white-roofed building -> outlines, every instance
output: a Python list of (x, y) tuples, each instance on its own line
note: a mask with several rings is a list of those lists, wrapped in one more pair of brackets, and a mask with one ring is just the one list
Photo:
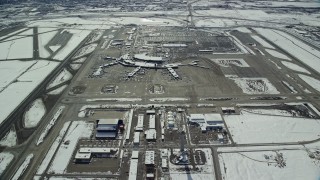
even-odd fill
[(134, 145), (139, 145), (140, 141), (140, 132), (134, 132)]
[(224, 123), (221, 114), (217, 113), (210, 113), (208, 114), (190, 114), (189, 118), (188, 119), (189, 123), (198, 124), (203, 132), (207, 131), (208, 130), (219, 129), (223, 129), (224, 125)]
[(138, 116), (138, 120), (137, 125), (135, 129), (135, 131), (143, 131), (144, 118), (144, 114), (139, 114)]
[(156, 141), (156, 130), (154, 129), (150, 129), (145, 131), (146, 140), (149, 141)]
[(161, 63), (164, 61), (162, 57), (149, 56), (145, 53), (141, 53), (143, 54), (135, 54), (134, 57), (135, 60), (146, 61), (152, 62)]
[(79, 163), (86, 163), (90, 162), (93, 155), (96, 157), (100, 158), (111, 157), (117, 153), (118, 152), (118, 148), (80, 148), (77, 152), (75, 156), (75, 161)]
[(154, 159), (155, 161), (155, 151), (146, 151), (145, 154), (145, 165), (150, 165), (154, 166), (155, 163)]
[(155, 115), (149, 115), (149, 129), (155, 129)]

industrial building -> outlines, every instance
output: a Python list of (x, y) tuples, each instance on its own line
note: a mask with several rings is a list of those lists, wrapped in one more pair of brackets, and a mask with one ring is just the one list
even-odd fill
[(221, 115), (217, 113), (212, 113), (208, 114), (190, 114), (190, 116), (188, 118), (188, 122), (191, 124), (195, 124), (199, 125), (203, 133), (209, 130), (219, 129), (223, 129), (224, 125), (224, 123)]
[(124, 128), (123, 121), (118, 119), (98, 119), (100, 120), (96, 120), (96, 139), (114, 139), (117, 137), (118, 133), (118, 131)]
[(141, 53), (143, 54), (135, 54), (134, 56), (134, 60), (143, 61), (158, 63), (161, 63), (165, 60), (161, 57), (149, 56), (145, 53)]
[(147, 179), (154, 179), (155, 157), (155, 151), (146, 151), (145, 156), (145, 163), (146, 171)]
[(78, 163), (88, 163), (91, 161), (92, 157), (103, 158), (112, 157), (118, 150), (118, 148), (80, 148), (76, 154), (75, 157), (75, 162)]
[(138, 163), (139, 151), (132, 151), (132, 157), (131, 155), (130, 165), (129, 176), (128, 180), (135, 180), (137, 179)]

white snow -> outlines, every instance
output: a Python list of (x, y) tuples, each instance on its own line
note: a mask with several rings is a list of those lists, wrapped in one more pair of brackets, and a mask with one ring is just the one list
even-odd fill
[(239, 27), (234, 30), (236, 30), (243, 33), (252, 33), (251, 30), (247, 29), (249, 28), (243, 27)]
[(292, 93), (296, 94), (297, 93), (298, 93), (293, 86), (288, 83), (289, 82), (283, 81), (282, 82), (291, 92)]
[(287, 142), (308, 141), (313, 140), (319, 138), (320, 134), (319, 127), (320, 129), (320, 121), (317, 119), (311, 119), (298, 117), (276, 116), (266, 115), (262, 115), (251, 113), (242, 110), (240, 115), (227, 115), (223, 117), (234, 141), (239, 144), (262, 143), (280, 143)]
[(0, 152), (0, 177), (4, 171), (5, 171), (7, 167), (11, 162), (13, 160), (14, 156), (12, 153), (8, 152)]
[(78, 58), (89, 54), (92, 53), (97, 46), (98, 44), (93, 43), (95, 44), (90, 44), (81, 48), (76, 54), (73, 58), (73, 59), (77, 59)]
[(45, 137), (46, 137), (50, 130), (55, 124), (57, 120), (61, 115), (63, 111), (65, 108), (65, 106), (60, 106), (59, 108), (53, 116), (49, 123), (42, 132), (39, 138), (36, 143), (37, 146), (42, 143)]
[[(319, 179), (320, 172), (319, 169), (319, 164), (315, 163), (314, 160), (309, 157), (307, 152), (302, 150), (281, 150), (279, 151), (270, 151), (248, 152), (229, 153), (225, 153), (219, 154), (219, 162), (222, 175), (222, 179), (229, 180), (247, 180), (268, 179), (272, 180), (281, 179), (299, 180), (304, 179)], [(285, 162), (285, 166), (282, 168), (278, 167), (274, 157), (277, 157), (277, 153), (279, 154), (281, 153)]]
[(91, 31), (85, 30), (74, 30), (66, 29), (68, 32), (73, 34), (71, 38), (65, 46), (61, 49), (59, 51), (53, 58), (54, 59), (60, 60), (64, 60), (81, 42), (89, 35)]
[(16, 172), (14, 176), (10, 179), (12, 180), (16, 180), (20, 179), (20, 178), (28, 167), (30, 163), (33, 158), (34, 155), (33, 154), (29, 154), (19, 168)]
[(279, 94), (280, 92), (272, 85), (268, 79), (264, 78), (228, 78), (234, 80), (235, 83), (241, 88), (244, 93), (249, 94)]
[(38, 61), (21, 61), (15, 60), (13, 61), (0, 61), (0, 91), (8, 85), (14, 81), (29, 68)]
[(51, 55), (50, 53), (45, 47), (48, 43), (55, 35), (57, 32), (55, 28), (40, 28), (38, 29), (39, 35), (38, 33), (39, 49), (39, 54), (41, 58), (47, 58)]
[(62, 93), (68, 85), (64, 85), (62, 86), (47, 93), (49, 95), (57, 95)]
[(0, 142), (0, 146), (12, 147), (16, 145), (17, 143), (17, 136), (16, 131), (14, 127), (12, 127), (8, 133), (7, 132), (6, 136), (3, 137)]
[(24, 117), (24, 126), (25, 128), (29, 128), (36, 127), (42, 118), (45, 114), (46, 112), (46, 108), (41, 98), (39, 98), (34, 101), (33, 101), (29, 107), (29, 109), (25, 112)]
[(149, 101), (154, 102), (164, 102), (179, 101), (186, 101), (190, 100), (189, 98), (185, 98), (173, 97), (166, 97), (164, 98), (150, 98)]
[(269, 54), (277, 58), (278, 58), (286, 60), (292, 61), (292, 59), (285, 55), (277, 51), (270, 49), (265, 49)]
[(52, 45), (54, 46), (49, 46), (49, 48), (52, 52), (56, 52), (60, 47), (61, 49), (61, 45)]
[(63, 127), (60, 131), (58, 136), (53, 143), (50, 148), (46, 155), (46, 157), (42, 160), (41, 164), (38, 168), (36, 173), (40, 175), (44, 173), (50, 162), (54, 155), (54, 154), (58, 147), (60, 143), (70, 124), (70, 121), (69, 121), (65, 123), (64, 123)]
[[(66, 168), (69, 163), (70, 160), (80, 138), (81, 139), (86, 138), (90, 138), (94, 125), (93, 123), (89, 123), (85, 121), (73, 121), (66, 135), (63, 140), (63, 142), (60, 146), (53, 161), (52, 162), (48, 171), (49, 174), (62, 174), (66, 173)], [(70, 143), (63, 143), (65, 142), (69, 141), (68, 142)]]
[(294, 71), (300, 72), (302, 73), (311, 74), (309, 71), (302, 67), (290, 62), (285, 61), (281, 61), (282, 64), (288, 68)]
[(270, 44), (260, 37), (256, 35), (251, 35), (252, 38), (264, 47), (266, 48), (275, 49), (275, 47), (274, 47)]
[(46, 89), (49, 89), (56, 86), (69, 80), (72, 78), (72, 74), (66, 69), (64, 68), (55, 78), (47, 87)]
[(230, 65), (232, 65), (240, 67), (250, 67), (246, 62), (244, 59), (210, 59), (221, 66), (226, 67), (230, 67)]
[(73, 70), (77, 70), (80, 69), (81, 65), (82, 64), (70, 64), (70, 66)]
[(22, 29), (15, 31), (12, 32), (4, 36), (1, 36), (0, 39), (1, 40), (8, 37), (13, 35), (16, 34), (17, 34), (23, 31), (27, 30), (27, 28), (22, 28)]
[(320, 52), (317, 50), (308, 45), (292, 36), (286, 33), (276, 30), (257, 28), (255, 28), (255, 30), (266, 38), (268, 39), (300, 61), (304, 63), (318, 72), (320, 72)]
[(297, 75), (310, 86), (312, 87), (319, 92), (320, 92), (320, 80), (314, 78), (306, 75), (300, 74)]
[(2, 42), (0, 42), (0, 50), (1, 48), (0, 59), (6, 60), (4, 59), (15, 59), (28, 58), (32, 58), (33, 56), (33, 37), (25, 37), (13, 36), (17, 38), (13, 40), (6, 40)]
[(76, 63), (83, 63), (86, 59), (86, 57), (82, 57), (82, 58), (77, 59), (72, 62)]

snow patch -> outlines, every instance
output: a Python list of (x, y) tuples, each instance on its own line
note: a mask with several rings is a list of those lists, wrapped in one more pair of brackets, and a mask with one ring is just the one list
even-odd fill
[(29, 107), (29, 109), (25, 112), (24, 117), (24, 127), (27, 128), (31, 128), (36, 127), (42, 118), (45, 114), (46, 112), (46, 108), (41, 98), (39, 98), (34, 101), (33, 101)]

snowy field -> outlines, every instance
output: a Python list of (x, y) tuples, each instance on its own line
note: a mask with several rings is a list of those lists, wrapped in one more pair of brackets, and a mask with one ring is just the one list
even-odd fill
[(246, 62), (244, 59), (210, 59), (221, 66), (226, 67), (230, 67), (232, 65), (240, 67), (250, 67)]
[(274, 57), (290, 61), (292, 61), (292, 59), (285, 55), (275, 50), (269, 49), (265, 49), (268, 53)]
[(1, 152), (0, 155), (0, 177), (1, 175), (6, 169), (9, 164), (10, 164), (14, 157), (14, 155), (8, 152)]
[(256, 31), (275, 44), (299, 60), (304, 63), (318, 72), (320, 72), (320, 52), (317, 50), (308, 45), (292, 36), (286, 33), (276, 30), (267, 29), (259, 28), (255, 28)]
[(179, 101), (186, 101), (190, 100), (189, 98), (185, 98), (173, 97), (172, 98), (168, 97), (166, 98), (150, 98), (149, 101), (154, 102), (164, 102)]
[(260, 37), (256, 35), (252, 35), (251, 37), (260, 44), (264, 47), (267, 48), (271, 49), (275, 49), (275, 47), (274, 47), (270, 44)]
[(39, 50), (39, 54), (41, 58), (48, 58), (51, 54), (45, 47), (48, 43), (57, 33), (57, 29), (55, 28), (39, 28), (38, 31)]
[(0, 124), (15, 110), (17, 106), (21, 104), (26, 97), (44, 80), (59, 63), (50, 61), (42, 60), (38, 60), (35, 64), (18, 77), (16, 79), (19, 81), (11, 84), (4, 89), (0, 94), (0, 107), (2, 107), (0, 110)]
[(288, 68), (294, 71), (300, 72), (302, 73), (311, 74), (309, 71), (302, 67), (296, 64), (289, 62), (285, 61), (281, 61), (282, 64)]
[(33, 56), (33, 37), (24, 37), (14, 36), (10, 38), (5, 40), (2, 42), (0, 42), (0, 47), (1, 51), (0, 56), (0, 60), (13, 59), (17, 59), (32, 58)]
[(309, 76), (301, 74), (298, 74), (298, 76), (310, 86), (319, 92), (320, 92), (320, 82), (319, 80)]
[(59, 50), (59, 52), (52, 58), (54, 59), (61, 60), (61, 61), (65, 59), (82, 41), (89, 35), (91, 31), (85, 30), (75, 30), (68, 29), (64, 30), (72, 34), (72, 36), (71, 38), (63, 48)]
[(280, 93), (271, 83), (268, 79), (264, 78), (236, 78), (232, 77), (229, 79), (232, 79), (238, 86), (238, 87), (242, 89), (243, 93), (248, 94), (278, 94)]
[(94, 125), (93, 123), (88, 123), (84, 121), (73, 121), (70, 127), (63, 140), (63, 142), (69, 142), (68, 144), (66, 143), (62, 143), (59, 148), (57, 152), (57, 154), (52, 162), (48, 171), (49, 174), (62, 174), (66, 173), (66, 169), (79, 140), (79, 139), (84, 138), (90, 138)]
[(62, 86), (47, 93), (49, 95), (58, 95), (62, 93), (68, 85), (64, 85)]
[(37, 126), (40, 121), (45, 114), (46, 112), (46, 108), (41, 98), (39, 98), (32, 102), (29, 109), (25, 112), (24, 117), (24, 127), (28, 128), (32, 128)]
[(70, 66), (73, 70), (77, 71), (76, 70), (80, 69), (81, 65), (82, 64), (70, 64)]
[(72, 75), (67, 69), (63, 69), (54, 79), (47, 87), (46, 89), (49, 89), (56, 86), (69, 80), (72, 79), (73, 76)]
[(90, 44), (86, 46), (83, 47), (79, 50), (78, 51), (73, 58), (74, 59), (76, 59), (89, 54), (92, 53), (97, 46), (99, 44), (97, 44), (93, 43), (95, 44)]
[(11, 179), (12, 180), (19, 180), (20, 178), (28, 167), (30, 163), (34, 156), (33, 154), (29, 154), (24, 161), (20, 166), (19, 168)]
[(299, 180), (306, 179), (311, 180), (311, 179), (315, 180), (319, 179), (320, 175), (320, 161), (310, 158), (308, 153), (303, 150), (283, 150), (279, 151), (269, 151), (249, 152), (227, 153), (223, 153), (219, 154), (219, 159), (220, 167), (222, 175), (222, 179), (227, 180), (255, 180), (259, 179), (278, 180), (282, 179)]
[(266, 143), (278, 143), (289, 142), (308, 141), (318, 139), (320, 135), (320, 119), (311, 119), (299, 117), (290, 117), (281, 115), (275, 111), (274, 114), (276, 115), (263, 115), (245, 111), (241, 111), (241, 115), (227, 115), (223, 117), (231, 134), (234, 141), (238, 144)]
[(0, 140), (0, 146), (12, 147), (16, 145), (17, 143), (17, 136), (16, 131), (14, 127), (12, 127), (8, 133)]

